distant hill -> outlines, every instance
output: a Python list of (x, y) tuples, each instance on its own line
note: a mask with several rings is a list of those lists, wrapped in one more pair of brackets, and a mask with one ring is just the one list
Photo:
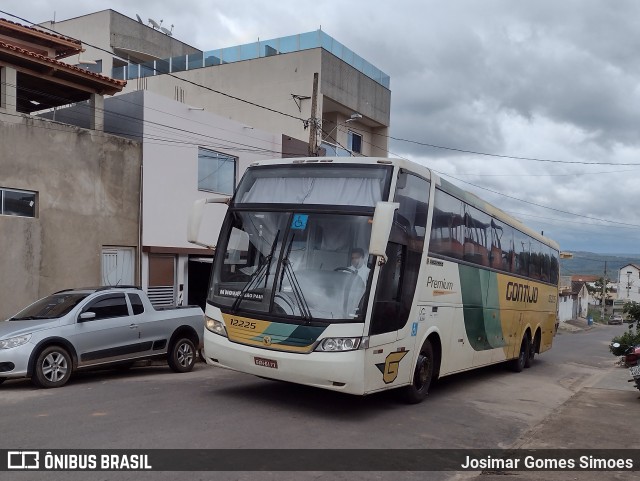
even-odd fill
[(600, 254), (588, 252), (572, 252), (573, 259), (560, 259), (561, 275), (603, 275), (606, 261), (607, 275), (611, 280), (617, 280), (617, 273), (620, 268), (630, 263), (634, 263), (640, 265), (640, 256), (636, 255), (612, 254)]

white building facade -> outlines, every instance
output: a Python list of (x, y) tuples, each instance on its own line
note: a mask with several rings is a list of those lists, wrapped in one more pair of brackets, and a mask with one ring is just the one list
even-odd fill
[(618, 292), (617, 292), (619, 300), (627, 301), (640, 302), (640, 265), (631, 263), (633, 264), (628, 264), (619, 269), (618, 276)]

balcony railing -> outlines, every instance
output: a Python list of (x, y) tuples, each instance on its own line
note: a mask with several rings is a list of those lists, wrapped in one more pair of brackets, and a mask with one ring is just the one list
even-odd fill
[(390, 77), (321, 30), (316, 31), (220, 49), (180, 56), (138, 64), (132, 64), (112, 69), (112, 77), (116, 79), (127, 80), (202, 68), (214, 65), (218, 65), (318, 48), (323, 48), (384, 87), (390, 88)]

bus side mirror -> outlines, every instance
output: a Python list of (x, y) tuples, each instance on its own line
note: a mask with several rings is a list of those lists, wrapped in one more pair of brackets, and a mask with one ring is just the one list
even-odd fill
[(378, 256), (382, 258), (384, 264), (387, 260), (386, 249), (394, 219), (395, 212), (399, 207), (399, 203), (389, 202), (377, 202), (374, 215), (369, 250), (369, 254)]
[(214, 250), (215, 246), (204, 243), (198, 240), (199, 231), (202, 220), (204, 207), (207, 203), (229, 204), (231, 198), (225, 197), (216, 197), (214, 198), (200, 199), (194, 202), (188, 221), (187, 234), (187, 241), (193, 244)]

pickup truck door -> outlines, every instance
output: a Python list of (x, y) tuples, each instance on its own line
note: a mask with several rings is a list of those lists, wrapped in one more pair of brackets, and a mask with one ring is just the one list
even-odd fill
[(166, 353), (169, 339), (174, 329), (173, 322), (165, 315), (161, 311), (157, 311), (148, 300), (144, 302), (140, 295), (136, 293), (127, 293), (131, 305), (133, 316), (132, 318), (138, 326), (140, 343), (144, 344), (146, 355), (153, 355)]
[[(111, 293), (98, 296), (88, 302), (79, 313), (70, 339), (74, 346), (78, 355), (78, 365), (82, 366), (129, 359), (137, 357), (145, 350), (145, 346), (140, 343), (138, 325), (130, 314), (124, 293)], [(85, 312), (95, 312), (95, 318), (83, 320), (79, 316)]]

